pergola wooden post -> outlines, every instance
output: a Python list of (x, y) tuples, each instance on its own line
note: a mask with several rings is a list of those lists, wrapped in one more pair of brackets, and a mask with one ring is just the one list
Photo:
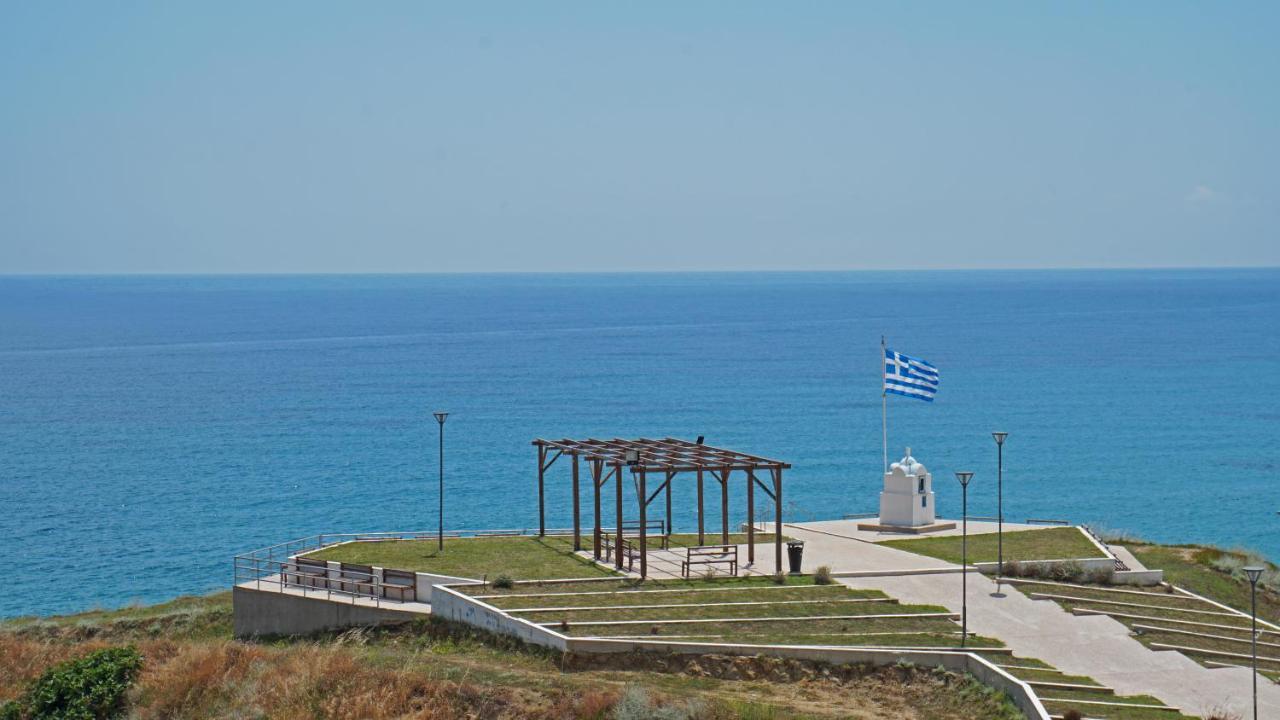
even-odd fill
[(722, 544), (728, 544), (729, 540), (728, 486), (728, 482), (730, 471), (728, 467), (721, 470), (720, 484), (721, 482), (721, 498)]
[[(626, 440), (615, 438), (611, 440), (534, 440), (538, 455), (539, 533), (545, 535), (545, 473), (565, 452), (572, 456), (573, 526), (575, 551), (581, 550), (580, 483), (580, 463), (583, 458), (590, 464), (593, 493), (593, 557), (602, 561), (602, 490), (611, 477), (614, 482), (615, 552), (611, 561), (621, 570), (626, 562), (624, 522), (624, 471), (635, 473), (639, 522), (638, 543), (641, 577), (647, 577), (647, 564), (649, 506), (661, 492), (665, 500), (665, 535), (673, 533), (672, 484), (680, 472), (695, 472), (697, 476), (697, 511), (699, 545), (706, 541), (704, 473), (709, 472), (721, 485), (721, 543), (729, 544), (729, 490), (733, 470), (744, 470), (747, 476), (748, 562), (754, 564), (754, 498), (757, 487), (775, 502), (775, 564), (781, 572), (782, 471), (791, 465), (780, 461), (672, 438)], [(649, 473), (663, 473), (663, 483), (649, 492), (648, 479)], [(769, 470), (772, 482), (767, 486), (757, 475), (757, 470)]]
[(540, 446), (538, 450), (538, 493), (539, 515), (539, 536), (545, 536), (545, 483), (544, 481), (546, 468), (544, 464), (546, 453), (546, 448)]
[(573, 522), (573, 542), (574, 552), (581, 551), (580, 529), (580, 502), (579, 479), (579, 459), (578, 455), (574, 454), (572, 468), (572, 490), (573, 496), (572, 500)]
[(602, 527), (601, 508), (601, 488), (605, 480), (602, 476), (603, 472), (603, 462), (598, 460), (591, 460), (591, 467), (593, 484), (594, 504), (593, 557), (598, 561), (601, 557), (601, 531)]
[(774, 542), (775, 546), (775, 569), (777, 573), (782, 573), (782, 528), (783, 524), (782, 515), (783, 504), (782, 483), (782, 466), (770, 468), (774, 486), (772, 493), (762, 485), (761, 486), (774, 502), (775, 510)]
[(639, 497), (639, 538), (640, 572), (642, 578), (647, 577), (647, 514), (646, 471), (645, 466), (639, 465), (639, 483), (637, 493)]
[(748, 565), (754, 565), (754, 487), (756, 480), (753, 469), (747, 468), (747, 490), (746, 494), (747, 502), (747, 534), (748, 556)]
[(616, 464), (615, 469), (616, 518), (615, 568), (619, 570), (623, 569), (624, 557), (623, 544), (624, 540), (623, 523), (623, 479), (622, 464)]
[(666, 474), (666, 479), (664, 484), (665, 490), (666, 512), (664, 530), (664, 535), (668, 537), (672, 534), (672, 494), (671, 490), (672, 480), (676, 473), (669, 470)]
[(698, 545), (705, 545), (704, 532), (704, 487), (703, 468), (697, 469), (697, 507), (698, 529)]

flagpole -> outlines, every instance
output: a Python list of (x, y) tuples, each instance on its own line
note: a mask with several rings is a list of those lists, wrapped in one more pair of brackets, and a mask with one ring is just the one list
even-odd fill
[(885, 380), (885, 367), (886, 347), (884, 335), (882, 339), (879, 366), (879, 370), (882, 377), (882, 439), (884, 472), (888, 473), (887, 450), (887, 386)]

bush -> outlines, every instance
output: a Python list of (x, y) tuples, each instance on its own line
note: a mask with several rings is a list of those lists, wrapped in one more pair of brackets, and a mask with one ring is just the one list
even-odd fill
[(496, 589), (510, 589), (514, 587), (514, 580), (509, 576), (505, 574), (501, 574), (497, 576), (493, 582), (493, 587)]
[(690, 720), (698, 716), (703, 709), (699, 703), (691, 703), (687, 705), (671, 705), (661, 706), (652, 701), (647, 691), (643, 688), (629, 685), (613, 708), (612, 716), (613, 720)]
[(51, 668), (35, 681), (20, 698), (0, 708), (0, 717), (5, 720), (102, 720), (122, 715), (126, 693), (139, 674), (142, 664), (142, 657), (134, 647), (99, 649), (79, 659), (59, 664)]
[(771, 577), (772, 582), (776, 585), (785, 585), (787, 581), (787, 575), (781, 572), (776, 572)]
[(829, 585), (834, 582), (831, 569), (829, 566), (824, 565), (817, 568), (814, 574), (813, 579), (815, 585)]
[(1083, 572), (1083, 566), (1078, 562), (1073, 560), (1054, 564), (1049, 568), (1047, 573), (1053, 580), (1061, 582), (1070, 582), (1079, 579)]
[(1064, 712), (1062, 716), (1063, 720), (1082, 720), (1083, 717), (1080, 711), (1073, 709), (1069, 709)]

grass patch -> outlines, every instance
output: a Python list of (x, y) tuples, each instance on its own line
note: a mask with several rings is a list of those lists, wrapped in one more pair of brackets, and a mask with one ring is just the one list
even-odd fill
[(851, 636), (859, 634), (882, 633), (934, 632), (942, 634), (959, 631), (958, 624), (945, 618), (879, 618), (864, 620), (798, 618), (778, 621), (752, 622), (722, 622), (667, 624), (660, 622), (621, 626), (599, 626), (571, 625), (567, 634), (574, 636), (610, 637), (631, 636), (684, 636), (688, 635), (714, 637), (767, 636), (783, 638), (786, 644), (796, 644), (795, 638), (813, 635), (840, 635)]
[(841, 586), (817, 586), (749, 587), (723, 590), (711, 589), (704, 591), (674, 590), (648, 590), (640, 592), (624, 592), (605, 595), (537, 595), (532, 597), (516, 595), (485, 599), (488, 604), (505, 609), (521, 608), (588, 607), (631, 605), (723, 603), (728, 602), (769, 602), (847, 598), (885, 598), (884, 593), (874, 590), (854, 590)]
[(613, 608), (597, 610), (557, 610), (515, 613), (519, 617), (536, 623), (626, 621), (660, 622), (665, 620), (721, 619), (768, 617), (806, 617), (947, 612), (945, 608), (924, 605), (904, 606), (887, 602), (863, 602), (845, 603), (816, 601), (803, 603), (736, 606), (709, 606), (698, 604), (683, 604), (678, 607), (645, 609), (627, 608)]
[(137, 636), (165, 636), (186, 639), (197, 639), (230, 636), (233, 618), (230, 591), (223, 591), (205, 596), (183, 596), (167, 602), (145, 606), (133, 606), (112, 610), (95, 610), (69, 615), (42, 617), (22, 617), (0, 622), (0, 632), (15, 632), (42, 635), (53, 634), (84, 639), (95, 637), (108, 629), (113, 633), (130, 632)]
[(491, 580), (499, 575), (507, 575), (515, 579), (540, 579), (573, 578), (614, 575), (612, 571), (603, 569), (574, 554), (568, 538), (525, 536), (511, 537), (445, 538), (443, 552), (439, 552), (437, 540), (401, 540), (345, 543), (308, 554), (311, 558), (479, 579), (487, 575)]
[[(1100, 551), (1081, 531), (1073, 527), (1057, 527), (1004, 533), (1004, 558), (1006, 562), (1057, 559), (1081, 559), (1102, 557)], [(962, 536), (951, 536), (890, 540), (879, 544), (957, 564), (962, 560)], [(967, 555), (969, 563), (998, 561), (998, 533), (984, 533), (968, 536)]]
[[(609, 580), (596, 580), (584, 582), (522, 583), (510, 588), (496, 588), (491, 585), (459, 586), (458, 591), (474, 596), (515, 595), (575, 593), (606, 593), (618, 591), (680, 590), (687, 589), (703, 590), (766, 587), (779, 587), (771, 576), (754, 575), (734, 577), (718, 576), (711, 579), (700, 578), (680, 579), (642, 580), (631, 578), (620, 578)], [(800, 586), (814, 587), (812, 576), (787, 576), (784, 585), (789, 587)], [(588, 598), (593, 596), (587, 595), (581, 597)]]
[[(1126, 546), (1146, 567), (1163, 569), (1166, 581), (1246, 613), (1250, 612), (1250, 586), (1247, 580), (1215, 568), (1214, 563), (1221, 565), (1224, 557), (1246, 558), (1247, 553), (1200, 546), (1172, 546), (1130, 544)], [(1259, 617), (1280, 624), (1280, 595), (1260, 585), (1257, 595)]]

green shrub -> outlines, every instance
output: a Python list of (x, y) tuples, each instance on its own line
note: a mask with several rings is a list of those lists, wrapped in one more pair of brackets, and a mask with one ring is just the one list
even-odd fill
[(787, 581), (787, 575), (781, 572), (776, 572), (771, 577), (772, 582), (776, 585), (785, 585)]
[(702, 703), (693, 702), (683, 705), (661, 705), (654, 701), (643, 687), (628, 686), (613, 708), (612, 715), (613, 720), (691, 720), (702, 714)]
[(815, 585), (829, 585), (834, 582), (831, 569), (829, 566), (824, 565), (817, 568), (814, 573), (813, 580)]
[(505, 574), (501, 574), (497, 576), (493, 582), (493, 587), (496, 589), (510, 589), (514, 587), (514, 580), (509, 576)]
[(6, 704), (0, 711), (2, 720), (102, 720), (118, 717), (123, 712), (126, 693), (140, 672), (143, 658), (134, 647), (100, 649), (81, 658), (62, 663), (51, 668), (35, 681), (18, 700)]

